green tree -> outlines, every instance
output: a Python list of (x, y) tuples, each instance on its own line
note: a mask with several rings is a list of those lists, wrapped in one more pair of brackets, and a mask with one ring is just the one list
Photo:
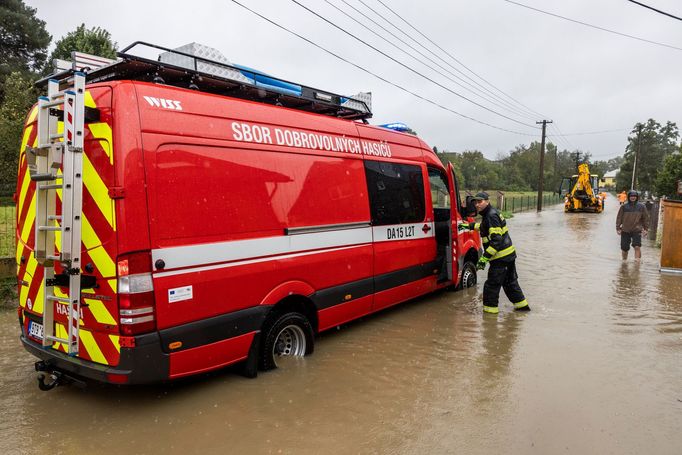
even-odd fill
[(645, 124), (637, 123), (628, 138), (628, 143), (616, 182), (617, 192), (631, 187), (635, 156), (637, 155), (637, 163), (635, 188), (639, 190), (653, 190), (657, 176), (662, 168), (665, 158), (678, 149), (677, 141), (679, 137), (679, 132), (676, 124), (669, 121), (663, 126), (653, 119), (649, 119)]
[(4, 98), (6, 92), (5, 81), (12, 72), (20, 72), (24, 77), (41, 68), (44, 64), (47, 53), (47, 47), (51, 41), (51, 37), (45, 28), (45, 22), (35, 17), (36, 9), (27, 6), (20, 0), (3, 0), (0, 4), (0, 103)]
[(69, 33), (60, 39), (55, 44), (55, 48), (51, 54), (44, 71), (48, 73), (51, 71), (51, 62), (55, 59), (71, 60), (71, 53), (74, 51), (82, 52), (108, 58), (116, 58), (117, 43), (113, 42), (111, 38), (111, 34), (107, 31), (98, 27), (87, 29), (85, 24), (81, 24), (75, 31)]
[(0, 105), (0, 164), (0, 191), (4, 193), (8, 191), (8, 187), (12, 186), (16, 180), (17, 174), (18, 159), (24, 122), (28, 111), (38, 97), (38, 92), (33, 86), (33, 80), (18, 72), (14, 72), (7, 77), (5, 82), (8, 92), (12, 96), (7, 96)]
[(682, 146), (679, 152), (670, 155), (666, 157), (662, 170), (659, 173), (656, 179), (655, 188), (656, 193), (662, 196), (664, 195), (671, 198), (680, 199), (682, 196), (677, 194), (677, 182), (682, 180)]

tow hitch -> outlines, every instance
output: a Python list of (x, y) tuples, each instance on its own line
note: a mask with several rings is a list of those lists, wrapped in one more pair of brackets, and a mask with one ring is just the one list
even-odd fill
[(77, 387), (82, 388), (86, 388), (86, 383), (65, 373), (54, 368), (45, 361), (40, 361), (35, 363), (35, 370), (40, 373), (37, 378), (39, 390), (48, 391), (60, 385), (72, 384)]

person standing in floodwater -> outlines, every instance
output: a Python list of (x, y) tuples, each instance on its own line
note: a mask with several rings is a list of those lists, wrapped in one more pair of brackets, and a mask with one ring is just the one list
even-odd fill
[(488, 193), (480, 192), (472, 198), (476, 207), (477, 212), (482, 216), (482, 223), (463, 223), (458, 225), (458, 230), (475, 230), (480, 232), (485, 250), (477, 264), (477, 269), (484, 270), (486, 263), (490, 264), (487, 280), (484, 284), (483, 297), (483, 312), (497, 314), (500, 288), (503, 288), (506, 295), (513, 304), (516, 311), (530, 311), (529, 305), (519, 284), (515, 265), (516, 253), (509, 234), (505, 219), (497, 210), (490, 206)]
[(637, 191), (632, 190), (628, 192), (628, 202), (620, 206), (616, 222), (616, 233), (621, 236), (621, 245), (622, 259), (626, 260), (628, 256), (628, 252), (631, 244), (635, 251), (635, 260), (640, 260), (641, 256), (641, 241), (642, 235), (647, 236), (649, 225), (649, 216), (645, 205), (639, 202), (639, 195)]

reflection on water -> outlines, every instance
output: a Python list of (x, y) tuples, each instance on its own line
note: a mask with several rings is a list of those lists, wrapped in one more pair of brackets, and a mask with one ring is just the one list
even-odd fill
[(564, 214), (559, 206), (537, 213), (517, 214), (508, 224), (519, 255), (517, 266), (520, 282), (533, 310), (529, 313), (514, 313), (510, 302), (501, 295), (499, 316), (481, 314), (482, 275), (477, 289), (441, 293), (391, 309), (319, 336), (314, 354), (250, 381), (227, 370), (170, 384), (130, 388), (93, 385), (86, 389), (60, 388), (47, 393), (37, 390), (32, 358), (19, 347), (16, 312), (0, 311), (0, 402), (4, 411), (0, 424), (0, 453), (207, 453), (403, 453), (407, 454), (440, 453), (679, 453), (682, 442), (679, 426), (682, 404), (682, 277), (658, 273), (658, 251), (649, 240), (644, 240), (642, 262), (622, 261), (614, 228), (617, 207), (608, 206), (603, 214)]

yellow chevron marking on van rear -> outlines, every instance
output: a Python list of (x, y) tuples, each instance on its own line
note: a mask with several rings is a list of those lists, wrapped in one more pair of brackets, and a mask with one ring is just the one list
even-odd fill
[[(30, 182), (31, 181), (28, 169), (25, 171), (25, 175), (22, 182), (22, 185), (19, 191), (17, 203), (17, 207), (18, 207), (20, 211), (23, 207), (25, 198), (27, 194)], [(23, 160), (25, 159), (25, 155), (22, 159)]]
[(88, 107), (95, 108), (96, 108), (96, 104), (92, 95), (91, 91), (87, 90), (86, 91), (84, 97), (84, 105)]
[(35, 195), (31, 200), (26, 216), (21, 234), (21, 238), (24, 243), (27, 243), (34, 224), (33, 222), (35, 218), (35, 209), (36, 199)]
[(43, 314), (44, 310), (44, 282), (45, 281), (41, 280), (39, 288), (36, 294), (35, 300), (33, 303), (33, 311), (39, 314)]
[(101, 147), (105, 153), (109, 158), (110, 164), (114, 165), (113, 164), (113, 155), (111, 151), (112, 131), (110, 126), (106, 123), (93, 123), (88, 125), (93, 137), (99, 139), (99, 143)]
[(103, 364), (108, 364), (106, 359), (96, 342), (91, 332), (86, 330), (81, 329), (79, 332), (80, 341), (85, 348), (91, 360), (98, 363)]
[(116, 335), (109, 335), (109, 337), (112, 343), (116, 349), (119, 353), (120, 355), (120, 336)]
[(34, 127), (32, 125), (25, 128), (24, 133), (22, 137), (22, 140), (20, 148), (20, 153), (25, 151), (26, 148), (28, 144), (29, 138)]
[(117, 323), (107, 309), (103, 302), (98, 300), (90, 299), (86, 298), (84, 299), (88, 306), (89, 309), (95, 318), (97, 322), (101, 324), (116, 325)]
[[(34, 257), (32, 253), (28, 255), (26, 271), (26, 274), (31, 277), (30, 281), (32, 282), (35, 271), (38, 264)], [(22, 307), (26, 307), (30, 283), (29, 286), (22, 286), (19, 293), (19, 302)]]
[[(96, 123), (91, 123), (87, 125), (94, 137), (100, 140), (100, 145), (109, 158), (111, 164), (113, 165), (113, 154), (111, 153), (112, 135), (111, 127), (105, 122), (100, 122)], [(97, 107), (90, 91), (86, 91), (84, 101), (85, 106), (93, 108)]]
[(83, 179), (85, 186), (92, 197), (95, 201), (100, 211), (106, 219), (110, 226), (114, 227), (114, 221), (112, 215), (112, 201), (108, 194), (108, 189), (90, 161), (85, 153), (83, 155)]
[[(25, 172), (25, 177), (22, 183), (22, 186), (19, 193), (18, 198), (17, 210), (18, 210), (20, 214), (24, 207), (25, 201), (29, 186), (30, 182), (30, 178), (28, 168)], [(28, 216), (35, 215), (35, 209), (28, 211)], [(32, 146), (36, 147), (37, 143), (37, 137), (33, 142)], [(25, 155), (21, 158), (25, 159)], [(35, 198), (35, 192), (33, 197)]]
[[(68, 334), (64, 325), (55, 322), (55, 336), (59, 338), (66, 339), (68, 338)], [(67, 346), (60, 342), (54, 342), (52, 346), (54, 350), (55, 349), (60, 350), (67, 351)]]
[(88, 220), (87, 217), (83, 216), (82, 221), (82, 233), (83, 243), (88, 250), (88, 253), (95, 263), (95, 265), (102, 275), (104, 277), (112, 277), (116, 275), (116, 270), (114, 262), (104, 248), (100, 246), (101, 242)]
[[(116, 275), (116, 270), (114, 262), (106, 251), (101, 245), (101, 241), (92, 227), (86, 216), (83, 213), (81, 221), (81, 226), (82, 242), (94, 263), (95, 267), (99, 270), (103, 277), (111, 277)], [(61, 240), (60, 235), (55, 235), (55, 244), (58, 251), (61, 251)], [(61, 199), (61, 190), (57, 190), (58, 197)], [(112, 289), (116, 291), (115, 285)], [(58, 231), (56, 234), (60, 234)]]
[(38, 106), (37, 105), (33, 107), (26, 121), (26, 124), (28, 124), (32, 123), (35, 119), (37, 115), (38, 110)]

